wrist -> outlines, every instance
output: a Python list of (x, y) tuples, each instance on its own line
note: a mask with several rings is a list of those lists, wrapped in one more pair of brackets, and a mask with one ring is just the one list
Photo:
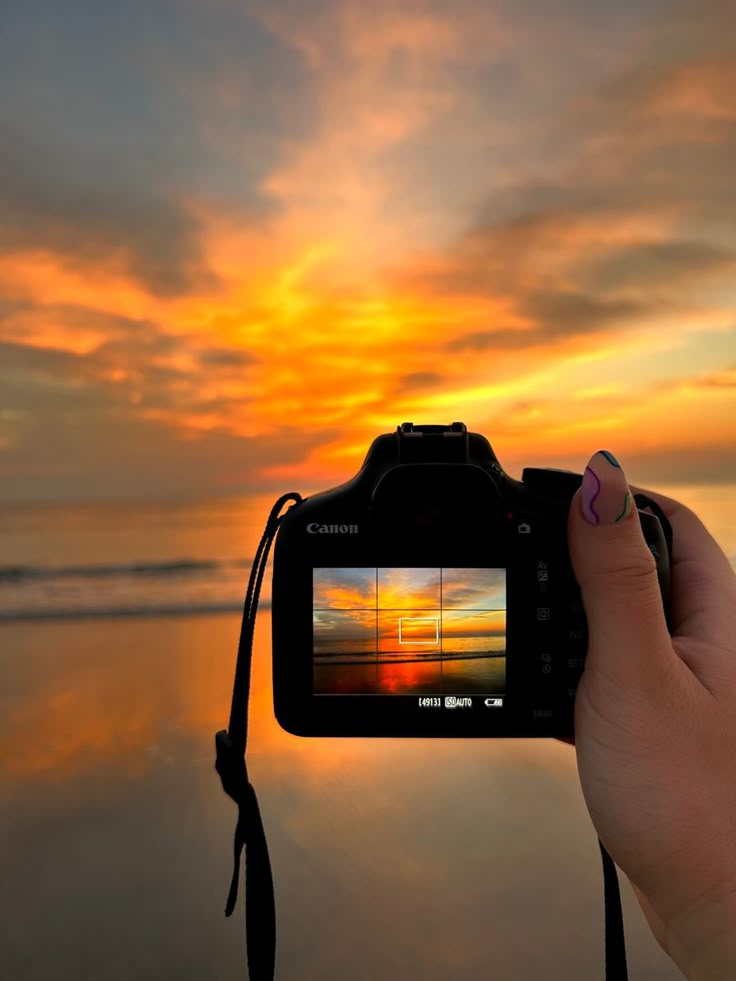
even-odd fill
[(720, 890), (717, 896), (704, 897), (697, 905), (686, 912), (671, 918), (665, 925), (666, 950), (689, 981), (724, 981), (736, 977), (736, 882), (727, 890)]

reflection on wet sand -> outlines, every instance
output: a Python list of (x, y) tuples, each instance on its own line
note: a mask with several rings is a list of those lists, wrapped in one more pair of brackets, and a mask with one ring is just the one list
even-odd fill
[[(154, 620), (0, 626), (3, 659), (0, 842), (4, 977), (38, 981), (54, 978), (138, 979), (236, 977), (244, 973), (243, 909), (224, 919), (236, 809), (222, 791), (214, 767), (214, 732), (227, 724), (239, 618), (226, 616)], [(573, 748), (550, 740), (458, 740), (300, 739), (281, 731), (272, 715), (269, 660), (270, 622), (265, 612), (258, 620), (251, 709), (250, 772), (259, 795), (274, 868), (278, 916), (277, 977), (294, 981), (401, 978), (410, 981), (474, 981), (487, 975), (531, 981), (597, 976), (602, 964), (602, 897), (597, 843), (579, 791)], [(624, 894), (629, 955), (649, 981), (676, 981), (629, 894)], [(530, 923), (534, 924), (535, 945), (528, 945)]]

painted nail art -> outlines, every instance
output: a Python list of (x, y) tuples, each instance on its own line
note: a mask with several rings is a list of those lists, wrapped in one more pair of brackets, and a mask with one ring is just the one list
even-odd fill
[(586, 520), (593, 525), (620, 523), (627, 519), (632, 511), (632, 496), (624, 472), (613, 454), (606, 450), (599, 450), (590, 458), (583, 475), (581, 499), (582, 513)]

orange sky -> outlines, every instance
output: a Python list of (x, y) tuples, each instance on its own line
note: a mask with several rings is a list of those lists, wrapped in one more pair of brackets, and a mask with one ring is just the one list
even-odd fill
[(0, 499), (83, 499), (297, 489), (304, 492), (342, 481), (358, 469), (371, 439), (403, 422), (463, 422), (489, 437), (502, 464), (516, 477), (525, 464), (582, 467), (592, 451), (605, 446), (631, 466), (639, 483), (736, 481), (735, 206), (731, 183), (736, 147), (736, 57), (732, 3), (668, 5), (651, 1), (610, 11), (602, 4), (565, 3), (565, 16), (543, 4), (348, 2), (233, 4), (224, 0), (182, 10), (175, 29), (162, 13), (140, 28), (99, 11), (93, 39), (47, 16), (14, 13), (9, 32), (34, 43), (6, 67), (16, 105), (0, 146)]

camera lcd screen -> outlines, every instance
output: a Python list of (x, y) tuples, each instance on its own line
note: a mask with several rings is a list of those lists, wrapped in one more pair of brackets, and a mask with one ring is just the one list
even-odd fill
[(475, 695), (496, 696), (500, 705), (506, 690), (506, 569), (498, 568), (313, 568), (313, 682), (315, 695)]

